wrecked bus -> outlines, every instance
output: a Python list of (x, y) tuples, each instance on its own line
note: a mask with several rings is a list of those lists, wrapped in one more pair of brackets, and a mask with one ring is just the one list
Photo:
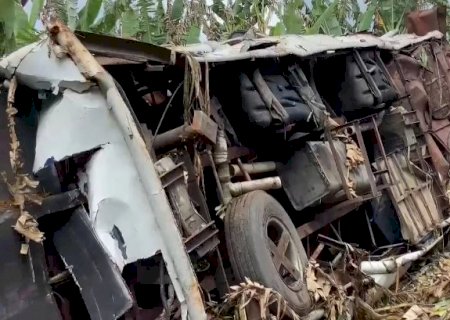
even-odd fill
[(183, 47), (164, 47), (81, 32), (73, 34), (58, 21), (47, 24), (49, 37), (25, 47), (0, 60), (0, 73), (5, 80), (2, 92), (1, 136), (3, 177), (0, 234), (2, 252), (0, 300), (0, 319), (149, 319), (177, 317), (206, 320), (205, 301), (220, 301), (232, 285), (248, 278), (280, 293), (294, 311), (304, 316), (313, 306), (305, 281), (307, 261), (336, 265), (342, 257), (338, 249), (350, 243), (371, 253), (358, 267), (378, 284), (388, 287), (394, 283), (398, 273), (442, 240), (443, 234), (432, 232), (447, 226), (448, 185), (450, 50), (440, 31), (379, 37), (363, 34), (335, 37), (325, 36), (239, 37), (220, 43), (213, 42)]

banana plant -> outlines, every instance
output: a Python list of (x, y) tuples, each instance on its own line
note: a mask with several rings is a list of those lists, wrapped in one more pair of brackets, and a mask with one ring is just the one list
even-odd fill
[(4, 54), (12, 51), (19, 47), (25, 45), (38, 39), (38, 34), (30, 23), (29, 19), (20, 2), (13, 0), (0, 0), (0, 57)]
[[(31, 0), (31, 9), (27, 16), (19, 0), (0, 0), (0, 56), (37, 39), (39, 34), (34, 28), (44, 7), (49, 6), (55, 9), (58, 15), (70, 28), (122, 37), (132, 38), (142, 41), (160, 44), (171, 42), (175, 44), (197, 42), (201, 32), (205, 32), (215, 39), (223, 39), (237, 31), (244, 32), (253, 27), (263, 32), (273, 35), (294, 34), (311, 34), (324, 33), (338, 36), (346, 33), (366, 31), (382, 34), (393, 30), (404, 31), (404, 19), (407, 13), (428, 4), (447, 4), (447, 0), (365, 0), (365, 9), (361, 11), (360, 0), (312, 0), (309, 6), (302, 0), (213, 0), (210, 6), (206, 5), (206, 0), (88, 0), (83, 7), (79, 9), (78, 0)], [(274, 14), (279, 18), (275, 26), (269, 26), (269, 19)]]

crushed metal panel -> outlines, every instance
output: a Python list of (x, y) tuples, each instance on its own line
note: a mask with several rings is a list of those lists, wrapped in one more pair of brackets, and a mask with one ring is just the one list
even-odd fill
[[(442, 220), (441, 212), (438, 211), (435, 201), (431, 192), (432, 184), (432, 179), (424, 180), (412, 171), (414, 164), (410, 163), (402, 153), (393, 153), (387, 157), (388, 164), (387, 167), (383, 159), (378, 160), (376, 165), (380, 171), (389, 169), (394, 180), (392, 184), (388, 189), (388, 193), (397, 212), (401, 226), (401, 231), (403, 238), (414, 244), (416, 244), (439, 224)], [(391, 184), (388, 173), (383, 173), (382, 178), (385, 184)], [(416, 170), (421, 170), (417, 167)]]
[(73, 62), (68, 59), (59, 59), (49, 48), (49, 40), (45, 40), (38, 43), (34, 43), (11, 54), (11, 55), (0, 61), (0, 73), (10, 77), (14, 72), (18, 78), (20, 83), (25, 85), (32, 89), (39, 90), (50, 90), (57, 94), (60, 88), (70, 88), (80, 92), (85, 90), (94, 85), (83, 76)]
[(96, 86), (81, 94), (66, 88), (61, 97), (47, 100), (40, 117), (36, 141), (36, 152), (34, 166), (35, 172), (43, 168), (49, 160), (58, 161), (83, 152), (98, 149), (87, 163), (86, 172), (79, 172), (80, 181), (80, 190), (85, 190), (88, 200), (90, 212), (90, 220), (100, 240), (107, 250), (111, 258), (121, 270), (127, 264), (141, 259), (148, 258), (155, 254), (161, 247), (160, 232), (151, 216), (152, 210), (146, 199), (145, 193), (139, 181), (139, 176), (121, 132), (115, 120), (109, 111), (107, 102)]
[(445, 34), (447, 31), (446, 18), (447, 12), (447, 8), (441, 5), (425, 10), (418, 10), (410, 12), (407, 16), (406, 25), (408, 33), (413, 33), (419, 35), (425, 35), (428, 31), (438, 30)]
[[(139, 176), (134, 166), (126, 145), (117, 143), (105, 145), (93, 155), (86, 168), (86, 175), (83, 179), (87, 185), (88, 200), (90, 211), (90, 218), (98, 236), (111, 255), (113, 259), (121, 270), (127, 264), (153, 255), (161, 248), (159, 231), (150, 215), (152, 210), (145, 199), (145, 193), (136, 182), (139, 181)], [(85, 189), (84, 184), (80, 188)]]
[(301, 57), (306, 57), (321, 53), (333, 53), (338, 50), (357, 48), (362, 48), (377, 47), (381, 49), (392, 50), (399, 50), (413, 44), (422, 42), (431, 39), (441, 39), (444, 35), (438, 31), (433, 31), (423, 36), (419, 36), (411, 34), (401, 34), (390, 37), (386, 36), (380, 37), (368, 34), (357, 34), (337, 37), (319, 34), (315, 35), (286, 35), (275, 37), (266, 37), (257, 39), (245, 40), (232, 45), (225, 42), (221, 43), (217, 42), (210, 42), (185, 46), (178, 46), (172, 47), (173, 50), (182, 53), (190, 52), (198, 61), (209, 62), (233, 61), (238, 60), (262, 58), (273, 58), (294, 55)]
[(20, 237), (11, 227), (17, 219), (18, 213), (8, 209), (0, 211), (0, 319), (7, 320), (20, 320), (25, 319), (48, 320), (57, 320), (62, 318), (48, 282), (47, 267), (43, 248), (41, 244), (31, 242), (28, 255), (20, 255), (21, 242)]
[[(301, 210), (309, 206), (319, 203), (319, 201), (327, 203), (335, 203), (345, 199), (345, 193), (343, 192), (342, 181), (338, 173), (337, 164), (331, 150), (329, 142), (322, 142), (310, 141), (301, 149), (296, 151), (286, 164), (277, 168), (285, 191), (291, 203), (296, 210)], [(350, 171), (350, 178), (355, 184), (354, 188), (357, 194), (364, 195), (370, 190), (369, 185), (369, 180), (367, 172), (363, 165), (358, 165), (355, 169)], [(340, 165), (344, 165), (346, 158), (346, 146), (341, 140), (332, 140), (341, 163)]]
[(81, 94), (71, 90), (65, 90), (60, 98), (49, 99), (43, 102), (43, 109), (40, 116), (36, 140), (36, 152), (33, 170), (35, 172), (44, 167), (47, 161), (52, 158), (56, 161), (59, 161), (74, 154), (94, 149), (104, 144), (123, 141), (123, 138), (108, 110), (106, 102), (98, 88), (93, 87), (88, 91)]
[(10, 79), (14, 74), (17, 68), (26, 55), (28, 54), (35, 48), (40, 44), (38, 43), (32, 43), (17, 50), (4, 58), (0, 59), (0, 75), (5, 78)]
[(131, 39), (126, 39), (86, 32), (76, 31), (76, 34), (79, 39), (88, 50), (95, 55), (97, 54), (106, 57), (115, 57), (137, 62), (145, 62), (150, 61), (163, 63), (167, 64), (170, 63), (171, 55), (171, 50), (167, 48), (148, 43), (138, 41)]
[(132, 306), (133, 302), (131, 295), (125, 282), (120, 272), (110, 260), (92, 228), (87, 213), (80, 208), (73, 211), (70, 218), (67, 223), (54, 233), (53, 238), (54, 244), (66, 267), (71, 273), (75, 282), (79, 287), (83, 299), (90, 316), (90, 320), (103, 320), (116, 319), (123, 315)]

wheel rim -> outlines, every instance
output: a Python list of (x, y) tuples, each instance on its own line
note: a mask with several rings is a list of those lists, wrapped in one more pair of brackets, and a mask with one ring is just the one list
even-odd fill
[(285, 284), (293, 291), (299, 291), (303, 283), (303, 268), (300, 254), (291, 236), (289, 231), (282, 222), (275, 218), (271, 218), (267, 223), (266, 234), (269, 247), (273, 263), (279, 275)]

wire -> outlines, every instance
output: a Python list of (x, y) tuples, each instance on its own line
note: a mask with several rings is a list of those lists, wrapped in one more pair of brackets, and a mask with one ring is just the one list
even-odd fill
[(184, 82), (185, 81), (181, 81), (180, 83), (174, 91), (167, 104), (159, 122), (155, 131), (154, 136), (155, 136), (155, 138), (158, 133), (163, 121), (168, 110), (171, 105), (172, 101), (176, 95), (178, 91), (181, 87)]

